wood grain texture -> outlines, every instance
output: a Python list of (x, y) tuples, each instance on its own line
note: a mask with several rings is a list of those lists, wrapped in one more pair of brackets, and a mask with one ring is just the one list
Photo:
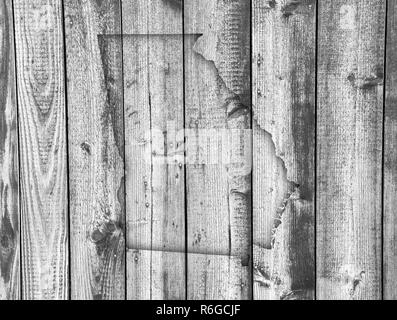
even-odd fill
[(15, 36), (17, 55), (16, 63), (17, 67), (18, 97), (21, 176), (20, 182), (21, 188), (22, 275), (23, 299), (68, 299), (68, 238), (67, 217), (68, 213), (67, 196), (67, 159), (64, 69), (63, 22), (61, 0), (43, 1), (14, 0), (15, 16)]
[(315, 55), (316, 41), (315, 37), (316, 1), (311, 0), (297, 1), (264, 1), (254, 0), (253, 5), (253, 66), (253, 203), (254, 283), (254, 299), (313, 299), (315, 282), (314, 240), (315, 150), (315, 74), (316, 70)]
[(397, 205), (397, 105), (397, 1), (388, 1), (386, 53), (386, 68), (385, 107), (384, 142), (384, 189), (383, 193), (384, 201), (384, 210), (383, 231), (384, 235), (383, 250), (384, 263), (383, 266), (383, 298), (387, 300), (397, 300), (397, 245), (396, 241), (397, 233), (397, 218), (395, 212)]
[(13, 15), (12, 1), (8, 0), (1, 0), (0, 3), (0, 300), (16, 300), (20, 298), (20, 267), (19, 200), (19, 186), (18, 182), (19, 176), (18, 151), (17, 120), (16, 86), (15, 79), (15, 65)]
[(127, 293), (128, 299), (175, 300), (185, 300), (185, 199), (183, 158), (184, 154), (183, 135), (183, 30), (181, 6), (172, 1), (164, 0), (143, 1), (123, 1), (123, 29), (125, 84), (125, 111), (126, 137), (130, 137), (126, 143), (127, 249)]
[(120, 5), (119, 0), (93, 1), (77, 1), (68, 0), (64, 2), (65, 8), (65, 23), (67, 70), (68, 106), (70, 218), (71, 276), (71, 298), (81, 300), (93, 299), (98, 300), (125, 299), (125, 264), (124, 155), (124, 134), (123, 103), (121, 18)]
[(186, 161), (186, 189), (188, 236), (188, 252), (187, 299), (249, 299), (251, 294), (251, 139), (250, 124), (251, 120), (250, 49), (250, 9), (249, 2), (240, 0), (226, 1), (198, 1), (186, 0), (184, 4), (185, 60), (185, 126), (187, 130)]
[(0, 0), (0, 300), (34, 299), (115, 300), (127, 299), (202, 300), (308, 300), (349, 299), (356, 300), (397, 299), (397, 220), (394, 213), (397, 202), (397, 0), (183, 0)]
[(354, 0), (348, 1), (319, 1), (318, 87), (318, 117), (317, 188), (318, 192), (317, 215), (317, 295), (318, 299), (381, 299), (382, 286), (381, 279), (381, 265), (382, 245), (381, 240), (382, 154), (383, 81), (385, 21), (385, 1)]

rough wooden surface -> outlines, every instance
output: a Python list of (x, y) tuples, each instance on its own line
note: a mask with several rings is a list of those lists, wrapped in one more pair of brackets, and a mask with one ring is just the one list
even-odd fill
[(19, 169), (18, 158), (17, 113), (15, 73), (14, 33), (13, 28), (13, 10), (11, 0), (1, 0), (0, 3), (0, 300), (15, 300), (20, 298), (20, 258), (19, 253), (20, 249), (19, 218)]
[(254, 278), (254, 299), (313, 299), (315, 283), (314, 238), (314, 228), (315, 166), (314, 162), (315, 148), (315, 73), (316, 69), (315, 56), (316, 41), (315, 36), (316, 2), (312, 0), (298, 1), (263, 1), (255, 0), (253, 4), (253, 50), (252, 54), (253, 82), (253, 208)]
[(339, 1), (319, 1), (318, 89), (318, 143), (317, 188), (318, 192), (317, 213), (317, 299), (380, 299), (382, 290), (381, 275), (381, 257), (382, 253), (381, 232), (382, 209), (381, 205), (382, 191), (382, 139), (384, 44), (385, 28), (385, 0), (371, 1), (367, 0)]
[(184, 1), (185, 61), (185, 126), (187, 130), (186, 165), (186, 188), (188, 239), (187, 295), (189, 299), (249, 299), (251, 294), (251, 154), (250, 123), (251, 119), (250, 74), (250, 7), (247, 1), (189, 1)]
[(120, 2), (116, 0), (109, 0), (98, 2), (93, 0), (83, 1), (66, 0), (64, 4), (65, 10), (65, 20), (68, 102), (69, 163), (71, 276), (71, 299), (125, 299), (125, 260), (124, 166), (123, 94), (121, 20)]
[(64, 68), (63, 23), (61, 0), (44, 1), (14, 0), (15, 17), (15, 36), (17, 55), (16, 63), (17, 69), (19, 123), (21, 204), (22, 290), (24, 299), (64, 299), (68, 297), (68, 238), (67, 217), (68, 213), (67, 198), (67, 158)]
[(126, 142), (127, 228), (127, 246), (128, 250), (127, 263), (128, 274), (127, 281), (128, 299), (164, 299), (168, 300), (185, 299), (185, 206), (183, 124), (183, 40), (182, 7), (172, 1), (154, 0), (149, 2), (143, 1), (123, 1), (123, 25), (125, 80), (125, 111), (126, 137), (130, 137)]
[(27, 299), (235, 299), (397, 299), (397, 257), (395, 208), (397, 204), (397, 152), (396, 71), (397, 1), (377, 0), (199, 0), (34, 0), (0, 0), (0, 300)]
[(383, 298), (387, 300), (397, 300), (397, 244), (396, 240), (397, 234), (397, 218), (395, 213), (397, 205), (397, 1), (389, 1), (388, 6), (386, 52), (386, 76), (384, 142), (384, 218), (383, 222), (384, 233), (383, 254), (384, 258), (383, 271), (383, 286), (384, 284)]

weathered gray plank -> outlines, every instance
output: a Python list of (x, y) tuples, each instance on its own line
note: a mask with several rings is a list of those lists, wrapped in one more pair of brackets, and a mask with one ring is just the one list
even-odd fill
[(385, 0), (371, 0), (331, 1), (319, 1), (318, 92), (318, 173), (317, 188), (318, 192), (317, 213), (317, 298), (322, 299), (380, 299), (382, 290), (381, 277), (381, 264), (382, 246), (381, 242), (382, 152), (383, 82), (385, 22)]
[(253, 5), (253, 124), (253, 193), (254, 299), (313, 299), (315, 282), (314, 240), (315, 136), (315, 74), (316, 70), (315, 55), (316, 41), (315, 36), (316, 0), (294, 1), (266, 1), (254, 0)]
[[(164, 299), (168, 300), (185, 299), (185, 201), (183, 154), (183, 31), (181, 6), (173, 1), (163, 0), (141, 1), (123, 1), (123, 33), (125, 84), (125, 113), (126, 137), (130, 137), (126, 142), (126, 195), (127, 217), (127, 276), (127, 294), (129, 299)], [(179, 156), (173, 154), (178, 151), (182, 152)]]
[(186, 165), (188, 244), (188, 252), (187, 295), (189, 299), (250, 299), (251, 291), (251, 144), (250, 117), (251, 113), (250, 56), (250, 5), (248, 1), (239, 0), (229, 1), (198, 1), (188, 0), (184, 2), (185, 60), (185, 125), (187, 130)]
[(66, 126), (64, 78), (64, 55), (62, 22), (62, 8), (60, 0), (44, 1), (14, 0), (15, 16), (15, 30), (18, 95), (21, 177), (21, 191), (22, 275), (23, 299), (64, 299), (68, 297), (68, 262), (67, 193)]
[(396, 241), (397, 233), (397, 218), (395, 212), (397, 205), (397, 1), (392, 0), (388, 2), (386, 60), (386, 81), (385, 96), (384, 153), (384, 221), (383, 226), (384, 230), (383, 257), (384, 255), (383, 273), (384, 275), (383, 282), (384, 287), (383, 298), (387, 300), (397, 300), (397, 245)]
[(84, 1), (65, 0), (64, 4), (65, 14), (66, 54), (67, 63), (69, 159), (71, 278), (71, 299), (125, 299), (125, 242), (124, 235), (125, 223), (124, 200), (124, 144), (121, 22), (120, 0)]
[(20, 257), (19, 253), (20, 249), (19, 220), (19, 193), (18, 180), (19, 176), (18, 153), (17, 118), (17, 109), (15, 83), (15, 62), (14, 45), (13, 10), (11, 0), (1, 0), (0, 3), (0, 300), (15, 300), (20, 298)]

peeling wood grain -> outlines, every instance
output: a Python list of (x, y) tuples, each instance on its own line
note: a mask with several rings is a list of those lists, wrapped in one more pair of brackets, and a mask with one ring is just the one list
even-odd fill
[(18, 96), (21, 178), (22, 281), (24, 299), (68, 299), (68, 235), (67, 220), (68, 210), (67, 201), (66, 118), (65, 109), (64, 56), (61, 0), (43, 1), (14, 0), (15, 17), (15, 36), (17, 55), (17, 68)]
[(121, 21), (120, 2), (116, 0), (107, 0), (99, 2), (94, 0), (82, 1), (66, 0), (64, 4), (65, 12), (65, 21), (69, 128), (69, 163), (71, 270), (71, 298), (79, 300), (96, 300), (125, 299), (125, 237), (124, 186), (124, 138), (122, 62)]
[[(385, 26), (385, 0), (372, 1), (365, 0), (339, 1), (319, 1), (319, 20), (318, 77), (318, 133), (317, 170), (318, 174), (317, 187), (318, 192), (317, 213), (317, 299), (381, 299), (382, 286), (381, 279), (381, 264), (382, 246), (381, 242), (382, 148), (383, 86), (383, 65)], [(364, 79), (361, 85), (354, 85), (353, 79)]]
[(383, 225), (384, 231), (383, 256), (384, 291), (383, 298), (387, 300), (397, 300), (397, 294), (397, 218), (395, 212), (397, 205), (397, 1), (389, 1), (388, 3), (386, 61), (385, 123), (384, 142), (384, 221)]
[(20, 249), (19, 218), (19, 191), (18, 180), (19, 176), (18, 153), (17, 120), (17, 107), (16, 98), (14, 38), (13, 17), (12, 4), (11, 0), (1, 0), (0, 3), (0, 300), (16, 300), (20, 299), (20, 258), (19, 253)]
[(186, 298), (185, 279), (185, 200), (183, 157), (184, 153), (183, 124), (183, 30), (181, 6), (175, 6), (171, 1), (161, 0), (143, 1), (123, 1), (123, 24), (125, 80), (126, 136), (132, 138), (126, 141), (127, 227), (127, 244), (128, 250), (127, 267), (128, 271), (127, 286), (128, 299), (181, 300)]
[(254, 285), (254, 299), (313, 299), (315, 278), (314, 244), (314, 180), (315, 168), (314, 161), (315, 139), (315, 34), (316, 2), (311, 0), (299, 1), (265, 1), (253, 1), (253, 116), (254, 120), (253, 133), (253, 165)]
[[(249, 299), (251, 294), (251, 163), (250, 114), (251, 116), (249, 39), (250, 12), (249, 3), (245, 1), (190, 1), (184, 1), (185, 33), (199, 36), (185, 37), (185, 125), (188, 131), (186, 168), (187, 180), (188, 262), (187, 286), (189, 299)], [(219, 160), (218, 153), (227, 154), (225, 164), (221, 161), (209, 162), (208, 158), (213, 155)], [(220, 142), (215, 139), (225, 135), (230, 138)]]

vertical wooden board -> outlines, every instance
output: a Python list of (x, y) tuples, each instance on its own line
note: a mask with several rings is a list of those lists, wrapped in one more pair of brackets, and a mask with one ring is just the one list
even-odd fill
[[(150, 259), (151, 239), (151, 221), (152, 217), (151, 210), (151, 156), (150, 121), (150, 110), (148, 90), (148, 47), (146, 34), (147, 30), (147, 5), (136, 2), (122, 1), (123, 47), (124, 91), (125, 125), (125, 135), (130, 138), (125, 140), (126, 198), (126, 220), (127, 232), (126, 236), (127, 246), (127, 280), (126, 287), (128, 299), (139, 300), (151, 300), (150, 288), (151, 284), (150, 278), (151, 268)], [(127, 33), (134, 34), (141, 28), (143, 35), (127, 36)], [(130, 32), (126, 24), (131, 22), (135, 24)], [(140, 253), (140, 249), (149, 251)]]
[(188, 246), (187, 295), (188, 299), (249, 299), (251, 295), (251, 140), (250, 30), (250, 6), (248, 1), (237, 0), (229, 1), (201, 1), (185, 0), (184, 5), (185, 62), (185, 102), (186, 150), (186, 174)]
[(319, 1), (318, 60), (318, 102), (317, 197), (317, 298), (322, 299), (381, 299), (382, 290), (381, 277), (381, 265), (382, 245), (381, 240), (382, 152), (383, 83), (385, 22), (385, 1), (356, 0), (346, 1)]
[(123, 32), (125, 83), (125, 110), (126, 136), (131, 137), (126, 143), (127, 247), (129, 251), (127, 261), (127, 291), (129, 299), (176, 300), (185, 299), (185, 202), (183, 152), (183, 69), (182, 6), (174, 1), (157, 0), (153, 1), (123, 1)]
[(15, 82), (15, 65), (13, 15), (12, 0), (2, 0), (0, 3), (0, 300), (16, 300), (20, 298), (20, 264), (19, 205), (19, 191), (18, 180), (19, 176), (18, 153), (17, 118), (17, 110)]
[(253, 73), (253, 214), (254, 272), (254, 299), (313, 299), (315, 283), (314, 239), (315, 151), (315, 80), (316, 64), (315, 60), (316, 40), (316, 0), (294, 1), (265, 1), (253, 0), (253, 41), (252, 63)]
[(61, 0), (43, 1), (14, 0), (15, 18), (15, 30), (18, 95), (21, 178), (20, 182), (21, 188), (22, 276), (23, 299), (68, 299), (68, 236), (67, 217), (68, 213), (67, 198), (67, 159), (64, 68), (62, 13)]
[(386, 64), (385, 119), (384, 130), (384, 215), (384, 221), (383, 225), (384, 231), (383, 254), (384, 258), (383, 273), (383, 286), (384, 290), (383, 294), (383, 298), (387, 300), (397, 300), (397, 245), (396, 241), (397, 231), (397, 218), (395, 212), (397, 205), (397, 121), (397, 23), (397, 1), (388, 1), (387, 17)]
[(116, 0), (108, 0), (100, 2), (92, 0), (80, 2), (68, 0), (64, 1), (67, 70), (68, 106), (70, 218), (71, 276), (71, 298), (80, 300), (125, 299), (125, 244), (124, 234), (125, 227), (124, 196), (124, 138), (121, 21), (120, 1)]
[[(157, 4), (153, 0), (149, 15), (154, 18), (149, 28), (149, 93), (151, 101), (152, 174), (152, 251), (165, 251), (162, 255), (152, 255), (152, 299), (185, 299), (185, 191), (185, 170), (182, 162), (184, 154), (183, 145), (184, 140), (183, 133), (184, 124), (183, 101), (183, 63), (182, 8), (171, 1), (162, 1)], [(175, 252), (174, 256), (166, 253), (166, 251)], [(160, 276), (164, 281), (155, 281)], [(153, 35), (159, 33), (167, 33), (164, 35)]]

